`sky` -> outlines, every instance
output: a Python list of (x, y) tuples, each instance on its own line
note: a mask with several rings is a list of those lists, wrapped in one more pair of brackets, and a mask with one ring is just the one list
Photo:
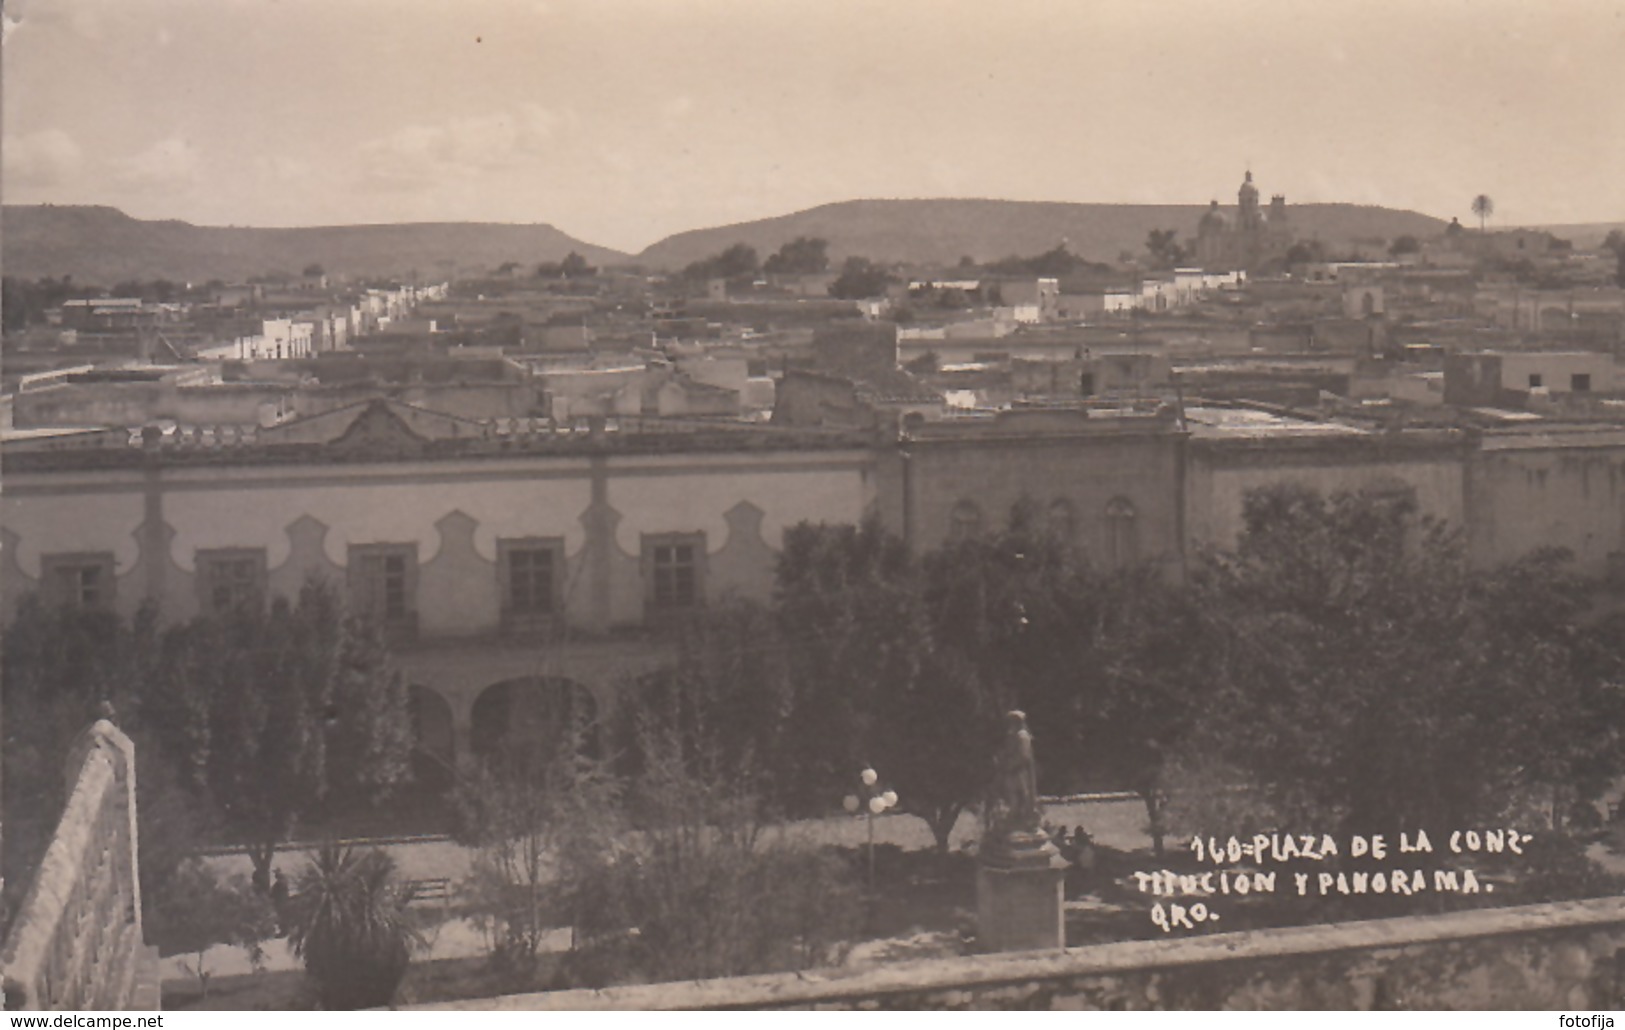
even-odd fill
[(779, 215), (834, 201), (879, 197), (965, 197), (1121, 203), (1230, 203), (1248, 166), (1262, 191), (1296, 202), (1355, 202), (1405, 208), (1472, 224), (1471, 198), (1491, 195), (1498, 225), (1625, 221), (1625, 0), (1344, 0), (1229, 0), (336, 0), (6, 0), (0, 193), (6, 203), (111, 204), (138, 218), (178, 218), (198, 224), (278, 226), (433, 221), (547, 222), (585, 241), (635, 252), (673, 232)]

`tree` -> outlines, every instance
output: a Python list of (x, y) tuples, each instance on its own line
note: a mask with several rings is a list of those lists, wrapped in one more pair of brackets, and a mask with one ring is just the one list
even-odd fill
[(312, 262), (304, 267), (302, 274), (307, 279), (319, 278), (325, 275), (325, 270), (322, 264), (316, 262)]
[(973, 667), (986, 700), (984, 711), (996, 729), (1000, 711), (1016, 706), (1025, 711), (1042, 742), (1040, 778), (1052, 790), (1077, 776), (1082, 713), (1089, 705), (1080, 676), (1091, 652), (1087, 629), (1092, 623), (1089, 582), (1080, 558), (1061, 532), (1042, 517), (1032, 500), (1024, 498), (1014, 505), (1003, 530), (950, 542), (925, 557), (926, 601), (936, 641)]
[(1496, 570), (1474, 576), (1472, 603), (1488, 666), (1520, 688), (1520, 705), (1508, 713), (1517, 720), (1516, 736), (1504, 756), (1512, 766), (1512, 790), (1531, 808), (1546, 811), (1554, 828), (1561, 829), (1574, 813), (1589, 810), (1613, 784), (1625, 766), (1625, 744), (1618, 729), (1625, 723), (1625, 619), (1617, 613), (1598, 619), (1593, 615), (1591, 586), (1574, 573), (1568, 552), (1548, 548)]
[(764, 263), (762, 270), (767, 273), (785, 275), (815, 274), (826, 271), (829, 265), (827, 253), (828, 243), (825, 239), (801, 236), (785, 244)]
[(243, 610), (221, 619), (201, 619), (164, 634), (162, 664), (142, 709), (161, 727), (165, 743), (181, 767), (184, 785), (218, 817), (227, 831), (249, 845), (257, 887), (268, 890), (274, 846), (290, 837), (302, 819), (375, 802), (408, 777), (411, 727), (405, 686), (390, 664), (377, 626), (346, 614), (335, 590), (322, 580), (307, 581), (295, 605), (278, 597), (267, 614)]
[(1495, 207), (1493, 200), (1486, 194), (1479, 194), (1473, 200), (1471, 206), (1472, 213), (1480, 219), (1481, 225), (1481, 232), (1487, 232), (1487, 219), (1493, 214)]
[(794, 727), (781, 752), (786, 767), (798, 773), (780, 793), (795, 814), (825, 811), (845, 793), (850, 777), (872, 760), (870, 742), (876, 740), (874, 699), (886, 685), (907, 682), (917, 675), (926, 641), (916, 601), (915, 570), (903, 544), (872, 521), (861, 526), (799, 524), (786, 529), (777, 572), (775, 606), (778, 634), (794, 678), (789, 724)]
[(251, 887), (240, 874), (227, 881), (221, 882), (197, 857), (185, 861), (152, 906), (154, 916), (145, 922), (147, 938), (158, 946), (162, 955), (192, 954), (191, 971), (198, 981), (200, 994), (206, 999), (210, 974), (204, 954), (216, 945), (226, 944), (244, 947), (256, 969), (263, 965), (263, 942), (277, 935), (276, 919), (268, 897)]
[(1615, 280), (1618, 285), (1625, 289), (1625, 233), (1618, 229), (1610, 230), (1603, 244), (1603, 249), (1614, 254), (1616, 261), (1616, 267)]
[(1086, 701), (1081, 734), (1085, 762), (1142, 796), (1155, 855), (1162, 857), (1167, 827), (1165, 810), (1169, 770), (1197, 726), (1206, 705), (1210, 679), (1205, 668), (1201, 618), (1187, 594), (1171, 585), (1154, 567), (1140, 567), (1090, 581), (1091, 621), (1085, 634), (1090, 644), (1090, 657), (1081, 664), (1081, 695)]
[(1064, 241), (1050, 250), (1036, 256), (1028, 260), (1028, 270), (1034, 275), (1055, 277), (1069, 274), (1081, 267), (1089, 265), (1087, 261), (1071, 253)]
[(635, 831), (615, 853), (605, 850), (578, 909), (583, 946), (576, 975), (591, 984), (709, 978), (823, 966), (838, 962), (858, 923), (858, 897), (850, 869), (832, 856), (785, 839), (763, 844), (758, 833), (766, 809), (754, 781), (737, 776), (716, 735), (699, 736), (668, 722), (657, 708), (636, 715), (637, 750), (644, 759), (632, 782), (628, 808)]
[(1019, 706), (1030, 714), (1043, 739), (1041, 774), (1053, 790), (1086, 775), (1103, 775), (1143, 791), (1157, 832), (1164, 758), (1176, 751), (1193, 721), (1191, 697), (1205, 682), (1191, 672), (1185, 644), (1193, 629), (1191, 609), (1150, 570), (1103, 577), (1091, 574), (1058, 528), (1023, 500), (1002, 532), (953, 542), (917, 560), (879, 527), (797, 526), (788, 531), (780, 567), (777, 609), (795, 683), (795, 701), (782, 755), (813, 796), (802, 799), (804, 809), (843, 791), (853, 769), (871, 763), (897, 788), (903, 809), (924, 819), (944, 849), (959, 813), (978, 799), (987, 782), (1003, 711)]
[(568, 279), (590, 277), (597, 274), (597, 269), (589, 264), (585, 258), (575, 251), (571, 251), (562, 261), (559, 266), (561, 276)]
[(785, 793), (801, 811), (818, 811), (846, 793), (857, 771), (872, 764), (898, 791), (902, 810), (925, 820), (942, 850), (960, 813), (977, 799), (986, 784), (991, 753), (999, 738), (998, 708), (975, 669), (937, 634), (929, 613), (925, 575), (900, 540), (872, 522), (859, 527), (800, 525), (787, 529), (778, 577), (777, 613), (794, 683), (794, 696), (781, 755), (780, 781), (795, 786)]
[(1205, 560), (1194, 588), (1205, 626), (1198, 639), (1213, 686), (1197, 732), (1184, 751), (1194, 767), (1227, 771), (1249, 785), (1274, 825), (1311, 825), (1349, 833), (1467, 825), (1504, 816), (1510, 799), (1562, 785), (1586, 793), (1621, 768), (1620, 744), (1612, 730), (1584, 732), (1570, 720), (1585, 718), (1618, 725), (1617, 640), (1591, 653), (1575, 644), (1575, 588), (1545, 556), (1534, 565), (1485, 574), (1468, 570), (1458, 536), (1421, 515), (1411, 491), (1343, 493), (1328, 497), (1291, 484), (1253, 491), (1244, 500), (1244, 531), (1235, 550)]
[(1306, 241), (1296, 241), (1289, 249), (1283, 258), (1288, 267), (1302, 265), (1326, 259), (1326, 247), (1320, 240)]
[(624, 752), (637, 762), (639, 741), (633, 722), (638, 718), (659, 718), (696, 745), (705, 741), (732, 776), (756, 783), (766, 798), (782, 800), (803, 775), (775, 760), (788, 744), (795, 686), (780, 622), (772, 610), (747, 600), (725, 599), (684, 622), (679, 631), (676, 663), (638, 685), (640, 704), (623, 710), (628, 720), (620, 726)]
[(406, 908), (411, 892), (394, 884), (395, 863), (386, 853), (376, 849), (360, 853), (346, 847), (324, 845), (298, 878), (288, 923), (288, 943), (315, 983), (324, 1009), (349, 1010), (388, 1006), (410, 962), (410, 952), (420, 939), (408, 920)]
[(1208, 682), (1202, 674), (1201, 626), (1189, 600), (1152, 564), (1112, 572), (1091, 568), (1071, 544), (1066, 524), (1025, 497), (1014, 506), (1005, 530), (952, 543), (926, 558), (929, 607), (939, 652), (958, 656), (975, 668), (987, 714), (1015, 705), (1027, 712), (1040, 739), (1040, 774), (1051, 790), (1071, 788), (1082, 780), (1135, 789), (1144, 800), (1154, 844), (1160, 855), (1164, 830), (1165, 771), (1195, 726)]
[(684, 268), (681, 274), (683, 278), (691, 280), (726, 279), (736, 279), (757, 274), (760, 266), (758, 252), (748, 244), (741, 242), (733, 245), (713, 257), (692, 263)]
[(877, 701), (876, 741), (868, 750), (900, 797), (899, 810), (925, 820), (939, 851), (948, 853), (952, 831), (962, 813), (979, 801), (988, 784), (997, 743), (1000, 712), (1005, 709), (971, 663), (951, 649), (944, 648), (927, 655), (917, 676), (886, 691)]
[(852, 256), (847, 258), (843, 264), (840, 276), (829, 287), (830, 296), (841, 299), (865, 299), (883, 295), (895, 279), (885, 268), (861, 256)]
[[(140, 719), (140, 705), (158, 652), (156, 613), (149, 605), (129, 622), (109, 612), (50, 607), (31, 596), (23, 601), (0, 646), (0, 703), (4, 704), (3, 793), (5, 866), (13, 871), (36, 868), (48, 845), (72, 784), (64, 782), (63, 762), (76, 736), (98, 718), (110, 718), (135, 740), (138, 763), (138, 805), (145, 811), (161, 781), (141, 774), (158, 754)], [(144, 882), (150, 858), (154, 877), (174, 872), (154, 855), (164, 837), (144, 832), (140, 843)], [(19, 874), (6, 878), (6, 900), (16, 904), (29, 882)]]
[(1415, 254), (1421, 252), (1421, 245), (1418, 239), (1414, 236), (1408, 234), (1397, 237), (1391, 244), (1389, 248), (1390, 255), (1397, 257), (1410, 254)]
[(1281, 819), (1368, 833), (1372, 822), (1423, 825), (1424, 815), (1477, 807), (1492, 788), (1481, 761), (1443, 770), (1448, 784), (1417, 765), (1444, 751), (1448, 714), (1435, 677), (1449, 661), (1438, 642), (1460, 640), (1464, 625), (1458, 604), (1463, 570), (1456, 551), (1434, 526), (1412, 555), (1406, 555), (1407, 526), (1415, 512), (1415, 497), (1342, 494), (1330, 499), (1292, 484), (1249, 493), (1244, 504), (1244, 531), (1234, 553), (1214, 557), (1198, 577), (1199, 602), (1218, 619), (1210, 661), (1223, 698), (1207, 725), (1211, 749), (1239, 770), (1266, 796)]
[(1034, 256), (1026, 257), (1012, 255), (986, 266), (989, 271), (1001, 274), (1028, 276), (1061, 276), (1071, 274), (1082, 269), (1092, 269), (1098, 271), (1108, 271), (1108, 267), (1092, 263), (1070, 252), (1067, 243), (1063, 241), (1050, 250)]
[(1151, 229), (1147, 237), (1146, 248), (1152, 259), (1153, 266), (1159, 268), (1171, 268), (1176, 266), (1186, 258), (1186, 250), (1177, 243), (1177, 229)]
[(453, 839), (475, 850), (471, 875), (465, 885), (475, 920), (486, 930), (493, 958), (507, 973), (530, 974), (548, 928), (579, 922), (576, 902), (592, 868), (613, 850), (615, 836), (622, 827), (619, 811), (620, 785), (592, 754), (584, 710), (572, 708), (568, 717), (553, 726), (553, 733), (538, 737), (534, 732), (511, 735), (458, 783), (454, 799), (457, 816)]
[(11, 276), (0, 277), (0, 325), (6, 333), (22, 331), (33, 319), (33, 313), (30, 309), (30, 291), (27, 284)]

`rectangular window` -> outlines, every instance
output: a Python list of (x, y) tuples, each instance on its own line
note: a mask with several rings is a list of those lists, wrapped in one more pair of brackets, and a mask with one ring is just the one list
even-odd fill
[(1571, 388), (1573, 392), (1589, 392), (1591, 388), (1591, 376), (1587, 373), (1583, 374), (1578, 373), (1571, 375)]
[(206, 614), (219, 615), (238, 610), (259, 611), (264, 609), (266, 590), (266, 552), (262, 549), (223, 549), (199, 551), (196, 558), (201, 610)]
[(561, 606), (561, 588), (563, 581), (563, 543), (556, 539), (514, 539), (498, 541), (499, 572), (504, 630), (512, 632), (536, 631), (545, 628)]
[(350, 550), (350, 569), (353, 605), (358, 614), (368, 615), (390, 631), (410, 631), (415, 625), (415, 597), (417, 561), (415, 544), (353, 545)]
[(104, 610), (112, 608), (115, 588), (114, 559), (111, 553), (89, 553), (85, 554), (47, 555), (42, 560), (42, 585), (47, 602), (53, 605), (85, 610)]
[(1528, 384), (1531, 389), (1538, 388), (1543, 386), (1543, 376), (1538, 373), (1531, 373), (1528, 377)]
[(669, 611), (691, 608), (700, 604), (703, 597), (703, 562), (705, 547), (703, 533), (646, 537), (644, 541), (644, 556), (649, 604), (654, 610)]

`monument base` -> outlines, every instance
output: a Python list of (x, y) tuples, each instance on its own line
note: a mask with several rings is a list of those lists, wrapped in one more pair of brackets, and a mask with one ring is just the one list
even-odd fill
[(1010, 840), (1009, 847), (979, 860), (977, 869), (978, 951), (993, 952), (1064, 949), (1065, 945), (1064, 903), (1064, 881), (1067, 862), (1041, 833), (1024, 840)]

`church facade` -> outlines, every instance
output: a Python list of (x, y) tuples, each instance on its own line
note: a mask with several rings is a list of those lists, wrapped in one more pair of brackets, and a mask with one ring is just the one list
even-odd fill
[(1246, 270), (1257, 271), (1270, 262), (1281, 260), (1291, 246), (1293, 238), (1284, 196), (1279, 194), (1272, 197), (1267, 211), (1261, 208), (1259, 191), (1253, 183), (1252, 173), (1248, 170), (1238, 193), (1238, 207), (1233, 219), (1222, 210), (1216, 198), (1199, 223), (1193, 259), (1208, 271)]

